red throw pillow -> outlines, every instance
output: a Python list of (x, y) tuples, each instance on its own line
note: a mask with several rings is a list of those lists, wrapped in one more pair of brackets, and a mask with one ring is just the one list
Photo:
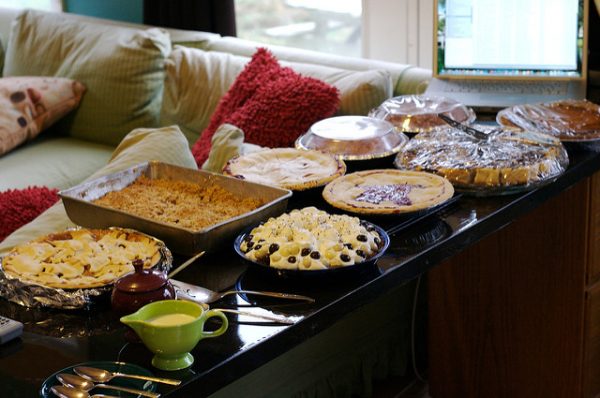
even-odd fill
[(339, 94), (338, 89), (317, 79), (302, 76), (289, 68), (280, 66), (276, 58), (266, 49), (260, 47), (237, 78), (217, 107), (208, 126), (202, 133), (192, 149), (198, 167), (202, 166), (210, 151), (212, 137), (221, 124), (228, 123), (236, 126), (245, 132), (245, 142), (270, 147), (284, 147), (291, 146), (297, 138), (308, 130), (312, 124), (320, 120), (334, 115), (339, 105)]
[(50, 189), (46, 187), (29, 187), (24, 189), (17, 189), (0, 192), (0, 224), (0, 242), (4, 240), (7, 236), (17, 229), (33, 220), (40, 214), (59, 200), (58, 189)]

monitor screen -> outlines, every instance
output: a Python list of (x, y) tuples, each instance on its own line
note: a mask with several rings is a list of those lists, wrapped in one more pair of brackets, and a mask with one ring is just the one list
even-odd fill
[(437, 0), (436, 31), (437, 35), (436, 52), (436, 71), (438, 76), (527, 76), (577, 78), (581, 77), (583, 69), (584, 24), (584, 0)]

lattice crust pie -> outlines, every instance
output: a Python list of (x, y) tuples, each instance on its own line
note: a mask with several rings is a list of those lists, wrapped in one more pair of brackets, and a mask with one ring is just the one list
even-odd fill
[(279, 269), (306, 270), (320, 270), (348, 266), (363, 262), (378, 253), (383, 244), (382, 238), (373, 226), (362, 221), (357, 218), (346, 215), (333, 215), (313, 207), (307, 207), (300, 210), (295, 210), (275, 218), (271, 218), (263, 224), (253, 229), (240, 244), (240, 251), (249, 259)]
[(565, 100), (548, 103), (518, 105), (501, 110), (497, 116), (497, 122), (503, 126), (520, 128), (526, 130), (549, 134), (557, 137), (563, 141), (588, 141), (600, 139), (600, 106), (585, 100)]
[(450, 182), (444, 178), (433, 174), (423, 172), (391, 170), (369, 170), (352, 173), (338, 179), (327, 185), (323, 191), (323, 198), (333, 206), (351, 212), (365, 214), (395, 214), (412, 212), (429, 208), (440, 204), (453, 197), (454, 189)]
[(346, 170), (346, 166), (343, 160), (337, 159), (333, 156), (316, 150), (303, 150), (291, 148), (274, 148), (251, 153), (233, 158), (224, 166), (223, 174), (250, 181), (292, 190), (304, 190), (324, 185), (330, 181), (344, 174)]
[(2, 259), (2, 266), (6, 276), (26, 282), (54, 288), (75, 289), (100, 287), (113, 283), (121, 276), (133, 270), (132, 261), (136, 259), (142, 259), (146, 268), (156, 266), (163, 259), (164, 244), (156, 239), (132, 230), (112, 228), (107, 230), (89, 229), (75, 229), (45, 236), (31, 242), (17, 246)]
[(529, 132), (521, 132), (513, 130), (488, 130), (486, 139), (479, 139), (456, 129), (447, 129), (418, 134), (396, 157), (395, 164), (397, 168), (434, 172), (448, 179), (457, 188), (464, 190), (499, 192), (508, 187), (527, 187), (550, 179), (562, 173), (568, 164), (567, 152), (559, 140), (549, 135)]

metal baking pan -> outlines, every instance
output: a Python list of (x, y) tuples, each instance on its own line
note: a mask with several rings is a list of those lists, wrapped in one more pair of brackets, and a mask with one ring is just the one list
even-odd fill
[[(69, 218), (78, 225), (91, 228), (105, 228), (115, 226), (135, 229), (163, 240), (171, 251), (185, 255), (192, 255), (200, 251), (212, 252), (224, 246), (229, 246), (237, 234), (246, 227), (282, 213), (286, 210), (288, 198), (292, 195), (291, 191), (238, 179), (205, 171), (180, 167), (154, 161), (150, 161), (132, 167), (123, 171), (102, 177), (59, 192)], [(133, 182), (142, 174), (150, 179), (167, 179), (191, 182), (203, 186), (215, 184), (237, 196), (256, 198), (266, 204), (249, 212), (197, 231), (180, 228), (168, 224), (137, 216), (118, 210), (91, 203), (109, 192), (121, 190)]]

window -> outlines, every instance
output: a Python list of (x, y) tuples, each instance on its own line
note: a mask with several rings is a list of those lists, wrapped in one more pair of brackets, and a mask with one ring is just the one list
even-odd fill
[(41, 9), (51, 11), (58, 11), (62, 10), (62, 4), (61, 0), (0, 0), (0, 7), (9, 8), (30, 8)]
[(237, 36), (246, 39), (265, 43), (302, 48), (335, 54), (357, 57), (361, 57), (361, 17), (362, 13), (361, 0), (236, 0), (235, 6), (236, 12)]

